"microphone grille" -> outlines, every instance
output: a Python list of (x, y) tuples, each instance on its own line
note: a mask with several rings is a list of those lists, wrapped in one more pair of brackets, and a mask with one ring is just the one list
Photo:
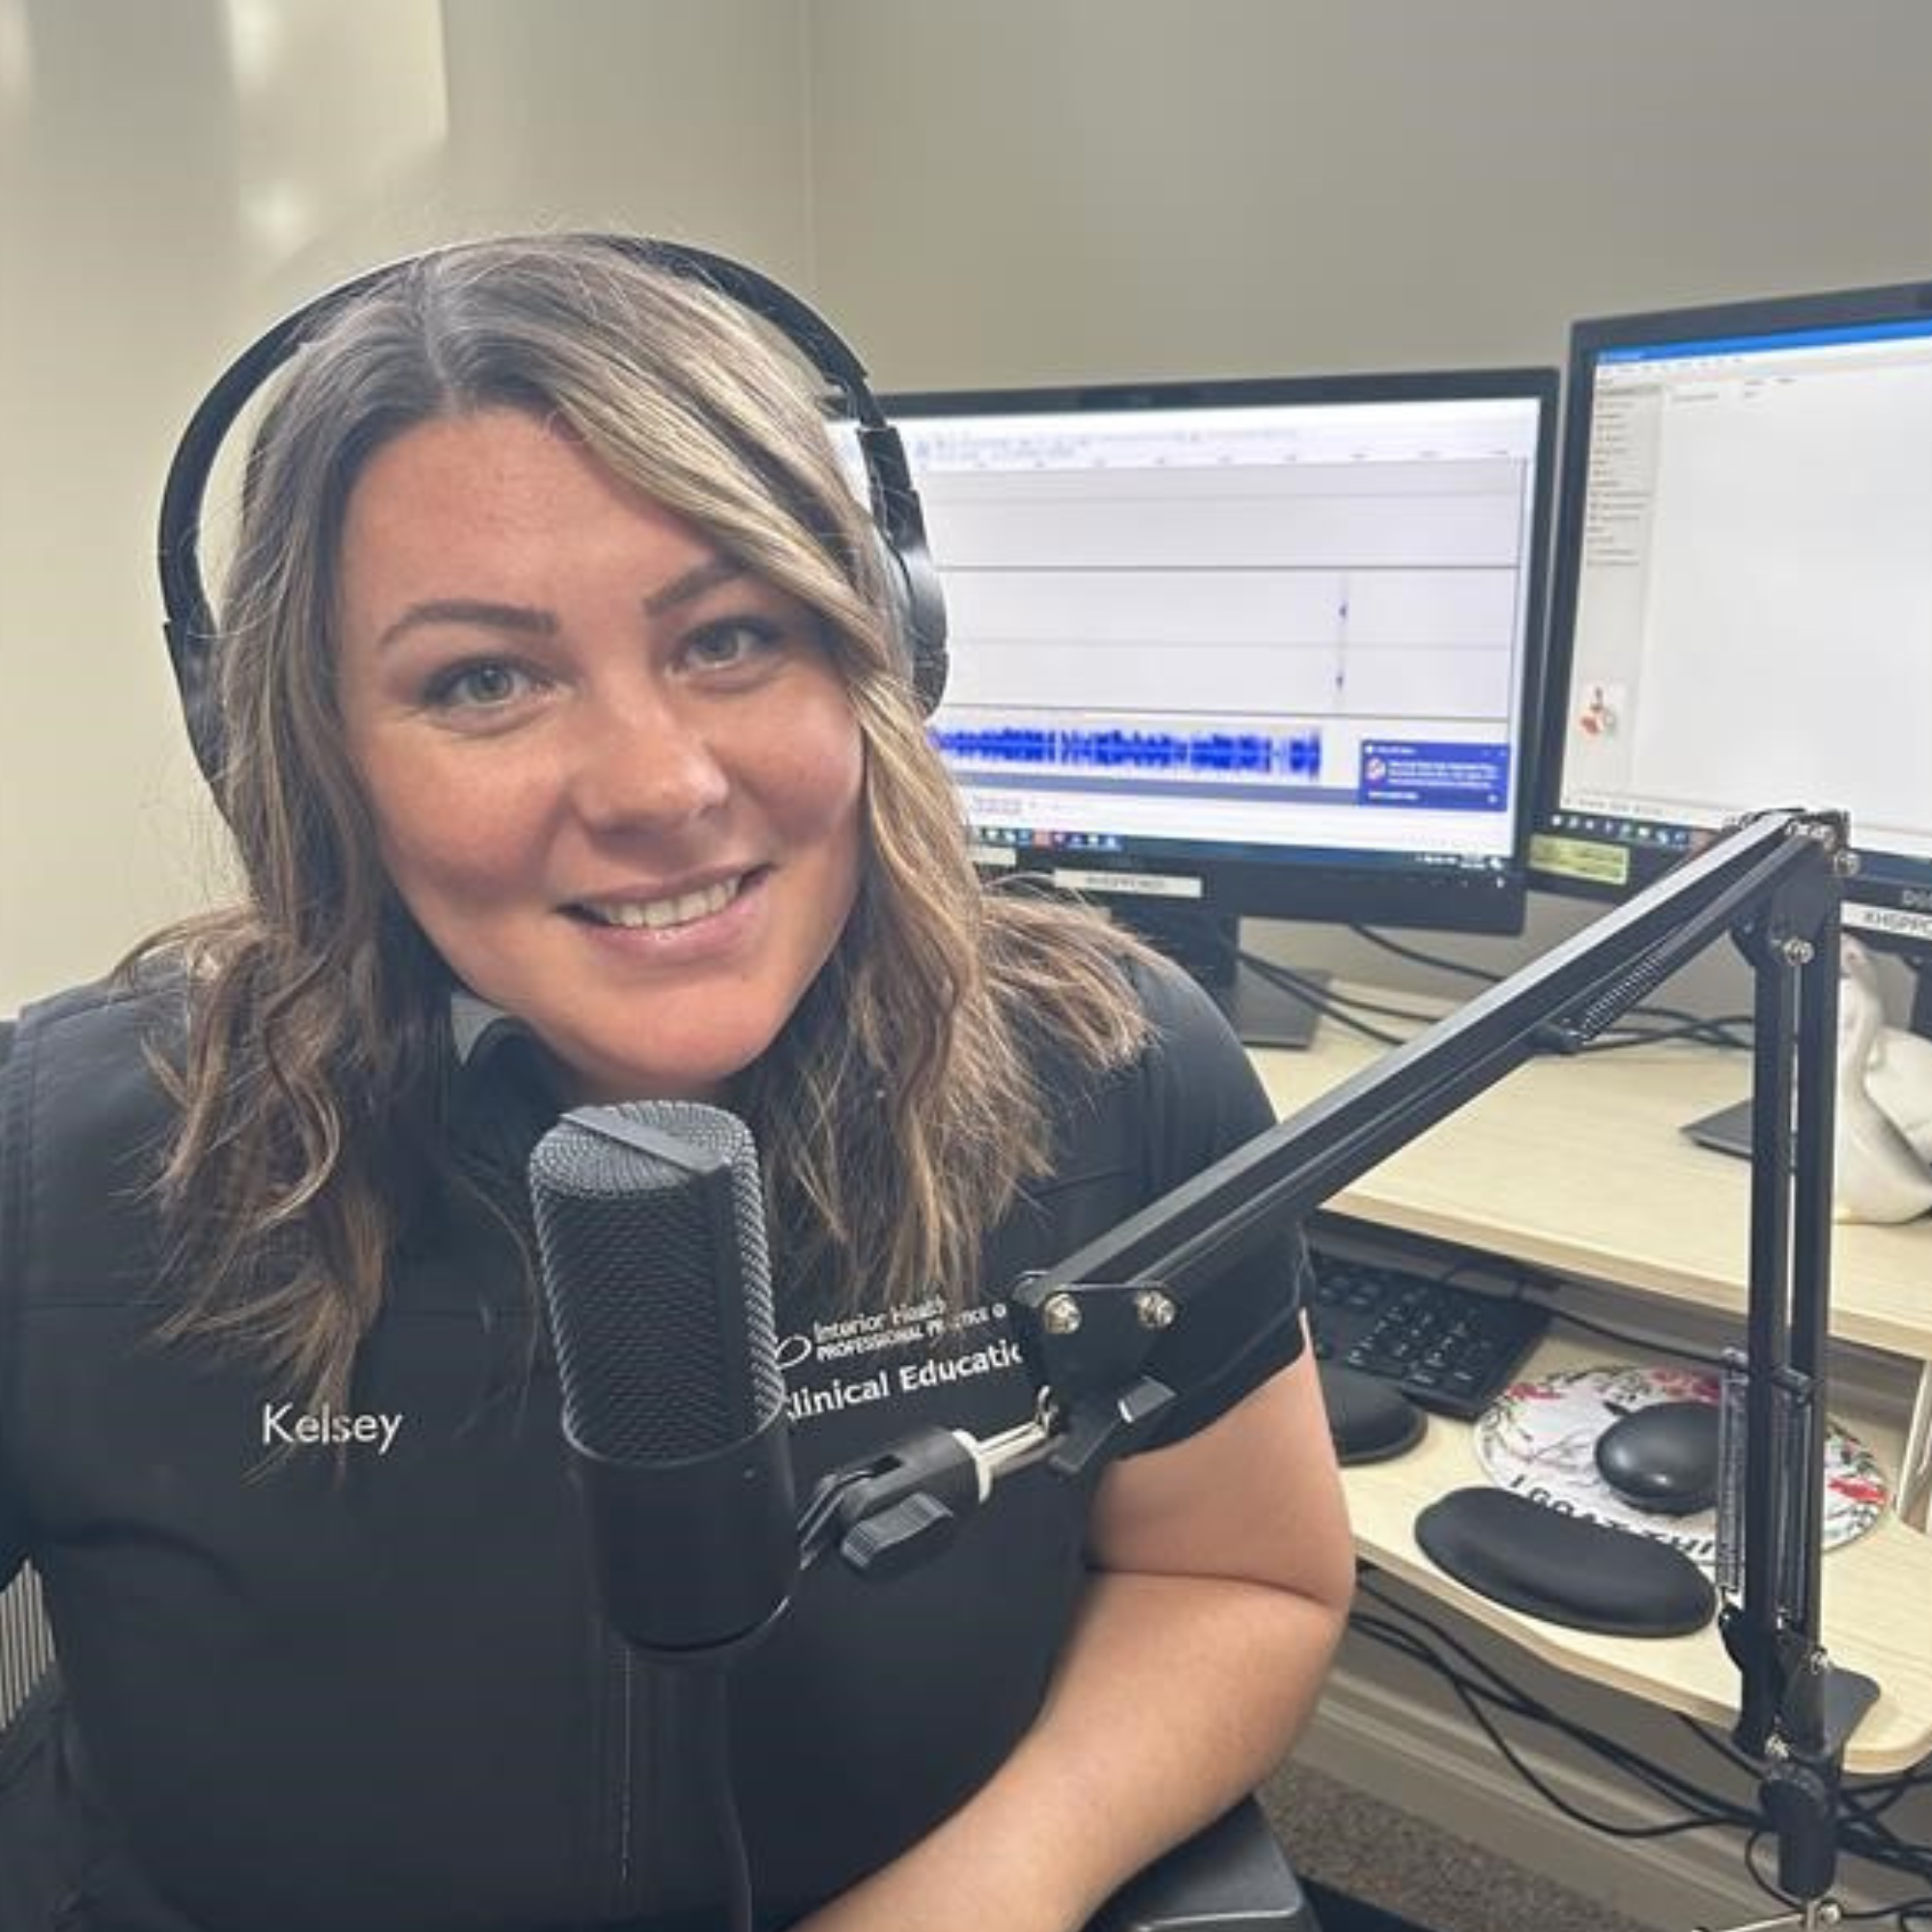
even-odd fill
[(572, 1112), (544, 1137), (530, 1159), (531, 1197), (567, 1434), (584, 1451), (616, 1462), (671, 1462), (707, 1454), (752, 1435), (774, 1416), (785, 1393), (777, 1356), (762, 1192), (754, 1142), (745, 1122), (724, 1110), (686, 1102), (644, 1102)]

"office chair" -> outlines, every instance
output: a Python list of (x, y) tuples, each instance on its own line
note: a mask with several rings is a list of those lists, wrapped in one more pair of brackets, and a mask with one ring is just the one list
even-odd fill
[(1258, 1801), (1250, 1795), (1199, 1834), (1181, 1844), (1129, 1882), (1089, 1925), (1086, 1932), (1321, 1932), (1320, 1924)]

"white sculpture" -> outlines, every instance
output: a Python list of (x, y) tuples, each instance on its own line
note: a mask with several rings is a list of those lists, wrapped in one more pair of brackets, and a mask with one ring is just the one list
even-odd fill
[(1839, 1221), (1891, 1223), (1907, 1221), (1932, 1208), (1932, 1042), (1887, 1023), (1877, 969), (1863, 947), (1850, 938), (1843, 940), (1836, 1079), (1836, 1165), (1833, 1212)]

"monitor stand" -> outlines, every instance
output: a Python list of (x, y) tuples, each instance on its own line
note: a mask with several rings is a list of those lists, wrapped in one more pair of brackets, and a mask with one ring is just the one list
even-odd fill
[(1751, 1101), (1747, 1099), (1685, 1123), (1679, 1131), (1695, 1144), (1709, 1150), (1749, 1159), (1752, 1151)]
[[(1751, 1101), (1748, 1095), (1743, 1100), (1685, 1123), (1680, 1131), (1699, 1147), (1747, 1159), (1752, 1153)], [(1922, 1038), (1932, 1038), (1932, 967), (1916, 959), (1912, 964), (1914, 991), (1909, 1030)]]
[[(1321, 1009), (1291, 989), (1277, 984), (1238, 959), (1238, 921), (1233, 916), (1215, 916), (1193, 906), (1184, 909), (1134, 900), (1109, 900), (1110, 916), (1184, 968), (1212, 996), (1244, 1046), (1301, 1050), (1310, 1046), (1321, 1018)], [(1319, 992), (1327, 986), (1331, 974), (1295, 968), (1296, 977), (1306, 980)]]
[[(1275, 984), (1236, 960), (1231, 981), (1208, 984), (1208, 988), (1244, 1046), (1299, 1050), (1310, 1047), (1321, 1016), (1320, 1009), (1290, 988)], [(1332, 976), (1324, 971), (1294, 968), (1296, 975), (1319, 992), (1324, 991)]]

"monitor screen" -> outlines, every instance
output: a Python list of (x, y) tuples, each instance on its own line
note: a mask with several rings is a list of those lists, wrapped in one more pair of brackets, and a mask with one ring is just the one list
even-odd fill
[(1520, 930), (1525, 900), (1527, 691), (1538, 657), (1557, 383), (1554, 369), (908, 395), (884, 400), (905, 440), (949, 605), (952, 682), (931, 727), (960, 785), (979, 861), (989, 870), (1040, 872), (1168, 939), (1194, 923), (1230, 937), (1241, 916), (1503, 932)]
[(1728, 820), (1754, 810), (1791, 805), (1849, 810), (1860, 865), (1845, 912), (1847, 929), (1908, 949), (1932, 947), (1932, 283), (1578, 322), (1573, 330), (1562, 499), (1553, 573), (1551, 646), (1533, 864), (1538, 883), (1618, 895), (1643, 884)]

